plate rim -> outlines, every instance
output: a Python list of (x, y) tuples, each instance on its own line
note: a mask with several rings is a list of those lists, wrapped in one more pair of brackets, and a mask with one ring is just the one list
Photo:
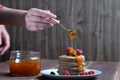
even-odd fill
[(58, 75), (55, 75), (45, 74), (44, 71), (57, 71), (59, 69), (55, 68), (53, 69), (45, 69), (40, 71), (40, 75), (41, 74), (45, 76), (52, 77), (57, 77), (61, 78), (59, 77), (63, 78), (67, 78), (65, 77), (70, 78), (80, 78), (91, 77), (95, 77), (103, 73), (102, 72), (102, 71), (95, 69), (85, 69), (88, 70), (93, 70), (99, 72), (99, 73), (92, 75), (73, 75), (67, 76), (63, 75), (59, 75), (59, 72)]

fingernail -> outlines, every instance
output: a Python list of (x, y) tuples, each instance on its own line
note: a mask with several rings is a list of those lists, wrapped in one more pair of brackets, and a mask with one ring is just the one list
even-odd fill
[(53, 25), (54, 24), (50, 24), (51, 28)]
[(53, 19), (53, 21), (57, 22), (55, 23), (60, 23), (60, 21), (56, 19)]
[(55, 16), (54, 14), (55, 18), (57, 18), (56, 14)]

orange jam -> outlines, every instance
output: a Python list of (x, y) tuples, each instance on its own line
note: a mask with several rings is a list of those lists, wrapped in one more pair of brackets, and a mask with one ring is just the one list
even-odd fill
[(41, 69), (41, 61), (39, 60), (22, 60), (20, 61), (9, 61), (9, 63), (10, 73), (14, 75), (25, 76), (34, 76), (39, 74)]
[(78, 69), (79, 71), (83, 71), (84, 70), (84, 66), (82, 64), (83, 61), (82, 56), (75, 56), (75, 60), (76, 60), (78, 65)]
[(68, 33), (69, 38), (72, 40), (77, 36), (77, 32), (73, 31), (74, 30), (69, 30)]

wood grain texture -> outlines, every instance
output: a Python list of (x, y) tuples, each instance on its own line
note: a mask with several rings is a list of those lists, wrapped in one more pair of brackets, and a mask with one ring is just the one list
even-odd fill
[[(104, 61), (87, 61), (86, 63), (89, 69), (94, 69), (99, 70), (103, 73), (99, 75), (98, 75), (95, 79), (94, 78), (90, 79), (85, 79), (83, 80), (120, 80), (120, 62)], [(54, 80), (57, 78), (48, 78), (43, 76), (37, 75), (39, 76), (33, 76), (27, 77), (23, 76), (25, 77), (19, 76), (14, 76), (9, 73), (9, 68), (8, 61), (1, 63), (0, 64), (0, 80)], [(49, 69), (54, 69), (58, 68), (58, 60), (52, 60), (46, 59), (48, 60), (44, 59), (46, 60), (42, 60), (42, 70)], [(79, 79), (69, 79), (71, 78), (67, 79), (69, 78), (63, 80), (81, 80)], [(60, 79), (62, 78), (58, 79), (56, 80), (62, 80)]]
[[(82, 53), (86, 56), (87, 60), (109, 61), (120, 61), (120, 35), (120, 0), (0, 0), (0, 3), (9, 7), (19, 9), (25, 9), (27, 10), (33, 7), (42, 9), (49, 10), (55, 14), (57, 15), (57, 19), (59, 19), (63, 25), (64, 24), (66, 27), (71, 28), (77, 30), (78, 34), (78, 36), (73, 42), (74, 48), (78, 48), (82, 49), (84, 53)], [(7, 26), (8, 32), (10, 33), (11, 39), (11, 47), (5, 55), (4, 57), (6, 58), (5, 56), (9, 55), (10, 51), (16, 49), (21, 49), (38, 50), (42, 53), (42, 58), (53, 59), (57, 59), (59, 55), (65, 54), (65, 51), (64, 51), (67, 46), (70, 46), (70, 41), (65, 31), (57, 25), (52, 26), (54, 27), (38, 32), (30, 32), (25, 29), (18, 27), (13, 27)]]

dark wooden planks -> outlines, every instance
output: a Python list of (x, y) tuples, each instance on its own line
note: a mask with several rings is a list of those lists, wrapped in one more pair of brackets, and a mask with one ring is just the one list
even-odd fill
[[(27, 10), (33, 7), (42, 9), (49, 10), (55, 14), (57, 15), (57, 19), (59, 19), (66, 27), (75, 29), (78, 33), (78, 37), (74, 40), (73, 45), (74, 43), (74, 48), (79, 48), (83, 50), (87, 60), (109, 61), (120, 61), (120, 49), (119, 51), (120, 45), (120, 17), (120, 4), (119, 6), (120, 1), (118, 0), (14, 0), (0, 0), (0, 3), (12, 8), (22, 9), (26, 9)], [(8, 32), (10, 33), (11, 39), (11, 47), (8, 51), (5, 56), (9, 54), (11, 50), (17, 49), (21, 49), (38, 50), (42, 53), (42, 58), (53, 59), (57, 59), (59, 55), (64, 54), (65, 54), (64, 51), (67, 46), (70, 46), (70, 41), (65, 31), (57, 25), (52, 26), (54, 27), (38, 32), (30, 32), (22, 28), (18, 28), (11, 26), (7, 26)]]

